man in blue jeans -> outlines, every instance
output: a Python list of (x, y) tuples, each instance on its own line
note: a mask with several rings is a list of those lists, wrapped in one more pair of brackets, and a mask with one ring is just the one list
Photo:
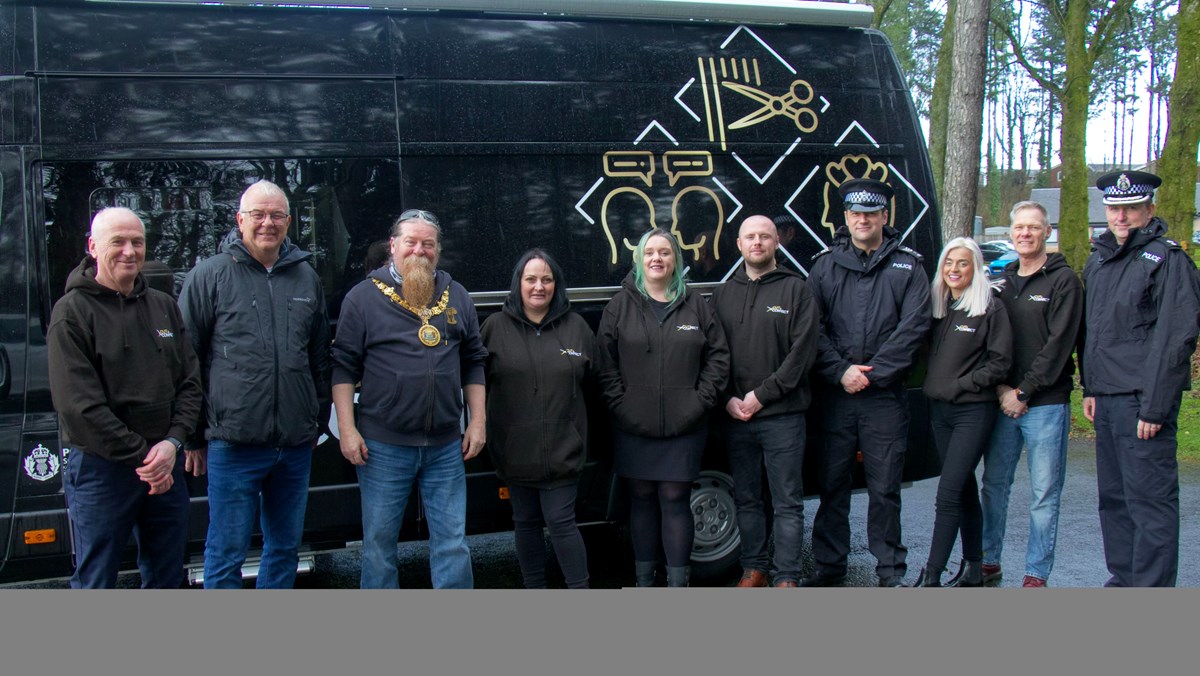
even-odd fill
[[(333, 396), (342, 454), (357, 467), (363, 517), (361, 588), (396, 588), (398, 584), (398, 538), (413, 483), (417, 484), (429, 529), (431, 573), (433, 588), (473, 588), (471, 560), (465, 534), (466, 508), (466, 480), (464, 462), (481, 452), (486, 437), (484, 365), (487, 352), (481, 340), (475, 306), (465, 289), (437, 267), (442, 235), (436, 215), (415, 209), (402, 212), (390, 231), (391, 259), (350, 290), (343, 302), (333, 349)], [(460, 425), (464, 395), (471, 415), (464, 434)], [(354, 389), (361, 382), (357, 415), (354, 406)]]
[(291, 218), (287, 196), (279, 186), (264, 180), (249, 186), (241, 197), (235, 228), (224, 239), (219, 253), (199, 263), (187, 276), (179, 300), (200, 363), (206, 392), (206, 416), (189, 448), (208, 471), (209, 525), (205, 550), (204, 588), (242, 588), (241, 568), (246, 559), (257, 515), (263, 535), (263, 551), (256, 584), (257, 588), (290, 588), (294, 584), (307, 501), (312, 452), (329, 413), (329, 330), (323, 289), (318, 275), (309, 262), (312, 256), (286, 239)]
[(725, 424), (741, 540), (742, 577), (737, 587), (763, 587), (768, 585), (767, 520), (764, 505), (763, 477), (765, 473), (774, 515), (774, 586), (796, 588), (800, 575), (804, 523), (802, 473), (806, 436), (805, 412), (812, 400), (808, 375), (816, 355), (819, 322), (816, 302), (804, 281), (796, 272), (778, 266), (775, 257), (779, 242), (776, 226), (769, 217), (756, 215), (742, 221), (736, 244), (744, 262), (729, 280), (714, 290), (711, 303), (729, 339), (732, 373), (730, 391), (725, 393)]
[(949, 586), (979, 586), (1001, 581), (1001, 561), (1010, 491), (1023, 445), (1027, 448), (1031, 493), (1029, 536), (1022, 587), (1045, 587), (1053, 565), (1061, 494), (1065, 475), (1067, 441), (1070, 421), (1069, 400), (1073, 384), (1074, 364), (1071, 358), (1082, 316), (1083, 290), (1080, 281), (1060, 253), (1047, 253), (1046, 244), (1052, 232), (1045, 208), (1035, 201), (1018, 202), (1010, 211), (1010, 236), (1019, 258), (1005, 267), (1000, 295), (1007, 308), (1014, 335), (1014, 362), (1007, 378), (998, 388), (1002, 416), (998, 416), (985, 459), (981, 493), (983, 516), (983, 560), (977, 571), (974, 564), (966, 561)]

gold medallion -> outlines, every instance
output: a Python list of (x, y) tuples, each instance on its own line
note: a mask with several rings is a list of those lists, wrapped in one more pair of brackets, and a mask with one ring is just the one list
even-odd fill
[[(444, 291), (437, 305), (431, 308), (420, 308), (414, 307), (408, 303), (391, 287), (376, 279), (372, 279), (376, 287), (387, 297), (401, 307), (411, 312), (421, 319), (422, 324), (418, 329), (418, 337), (421, 343), (428, 347), (437, 346), (441, 340), (440, 331), (429, 323), (430, 318), (441, 314), (447, 310), (450, 292), (448, 286)], [(455, 308), (449, 308), (451, 320), (449, 323), (454, 324), (453, 317), (456, 312)]]
[(426, 347), (434, 347), (441, 341), (441, 334), (437, 328), (429, 324), (423, 324), (418, 330), (418, 338)]

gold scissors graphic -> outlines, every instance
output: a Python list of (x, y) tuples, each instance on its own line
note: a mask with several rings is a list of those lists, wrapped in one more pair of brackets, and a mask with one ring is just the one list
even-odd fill
[(721, 85), (762, 104), (760, 108), (729, 124), (728, 129), (734, 130), (752, 126), (777, 116), (791, 117), (801, 132), (808, 133), (816, 129), (818, 125), (817, 114), (811, 109), (802, 106), (812, 101), (814, 93), (810, 84), (803, 80), (794, 80), (788, 92), (780, 96), (772, 95), (758, 89), (734, 81), (723, 81)]

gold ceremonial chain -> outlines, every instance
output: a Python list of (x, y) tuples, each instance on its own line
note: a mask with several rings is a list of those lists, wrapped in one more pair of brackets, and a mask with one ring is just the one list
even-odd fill
[(405, 301), (393, 288), (375, 278), (371, 279), (377, 287), (384, 295), (403, 308), (413, 313), (422, 320), (422, 325), (418, 330), (418, 337), (421, 343), (429, 347), (435, 347), (441, 340), (440, 330), (428, 323), (430, 318), (441, 314), (446, 310), (449, 303), (450, 291), (448, 286), (444, 291), (437, 305), (431, 308), (416, 308)]

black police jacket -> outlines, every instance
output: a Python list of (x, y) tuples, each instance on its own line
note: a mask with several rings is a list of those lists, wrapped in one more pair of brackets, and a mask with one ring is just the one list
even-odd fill
[(837, 385), (850, 365), (861, 364), (874, 368), (867, 375), (872, 387), (889, 388), (902, 384), (931, 325), (930, 284), (918, 253), (900, 244), (900, 236), (894, 229), (885, 227), (883, 244), (864, 262), (851, 241), (848, 228), (838, 228), (832, 247), (817, 255), (807, 283), (818, 302), (821, 325), (816, 370), (825, 381)]
[(1085, 396), (1116, 394), (1136, 394), (1139, 399), (1139, 418), (1147, 423), (1162, 424), (1168, 417), (1178, 392), (1190, 388), (1190, 361), (1200, 330), (1200, 277), (1195, 265), (1177, 243), (1165, 238), (1167, 224), (1156, 216), (1144, 227), (1132, 231), (1121, 246), (1110, 231), (1097, 238), (1083, 271), (1085, 291), (1085, 332), (1081, 374)]

